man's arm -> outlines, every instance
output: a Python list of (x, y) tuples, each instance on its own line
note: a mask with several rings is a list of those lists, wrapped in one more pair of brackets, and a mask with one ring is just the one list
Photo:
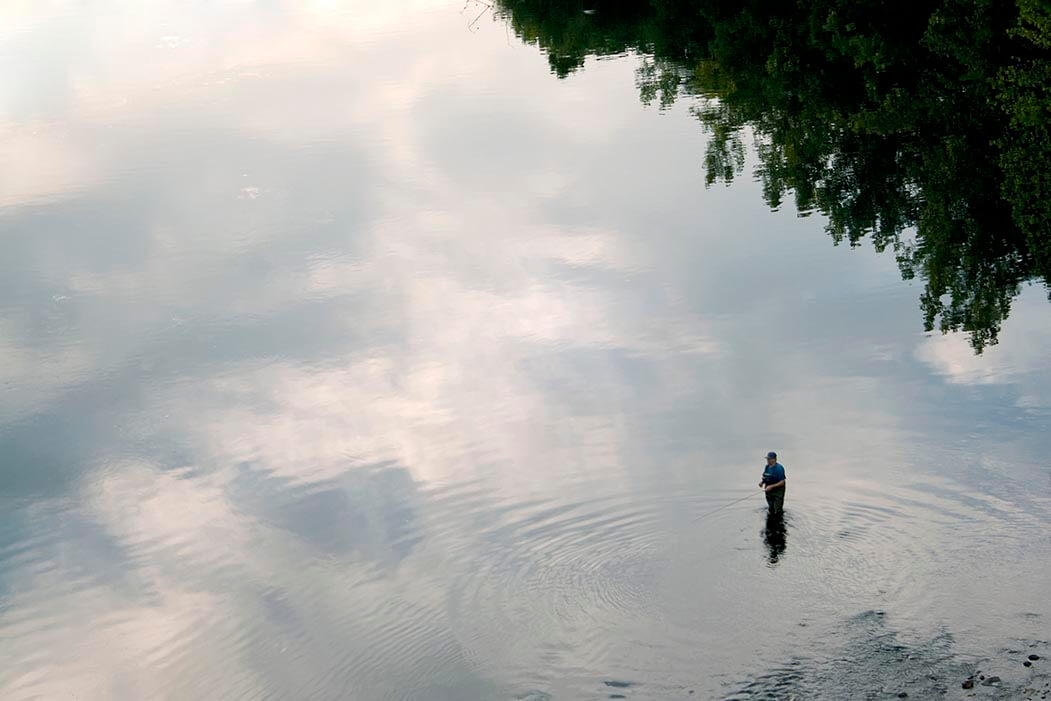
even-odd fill
[(785, 485), (786, 481), (787, 480), (783, 479), (778, 482), (770, 484), (765, 487), (765, 491), (770, 491)]

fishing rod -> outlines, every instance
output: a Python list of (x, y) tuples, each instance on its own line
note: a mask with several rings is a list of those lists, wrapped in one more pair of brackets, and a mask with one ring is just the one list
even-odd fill
[(749, 499), (754, 494), (748, 494), (746, 496), (718, 507), (715, 509), (707, 512), (693, 519), (694, 522), (699, 521), (724, 509)]

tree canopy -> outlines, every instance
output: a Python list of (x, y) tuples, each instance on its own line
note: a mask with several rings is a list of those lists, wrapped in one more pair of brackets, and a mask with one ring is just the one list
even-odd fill
[(821, 212), (833, 241), (857, 245), (869, 238), (877, 249), (895, 252), (903, 277), (925, 282), (920, 302), (926, 330), (966, 331), (976, 352), (993, 343), (1023, 283), (1051, 280), (1051, 9), (1045, 0), (804, 0), (774, 3), (751, 0), (653, 0), (498, 0), (498, 10), (522, 40), (541, 47), (559, 78), (581, 68), (587, 56), (635, 52), (643, 57), (636, 75), (642, 101), (666, 106), (684, 96), (694, 99), (694, 113), (710, 135), (705, 158), (706, 183), (731, 182), (744, 169), (744, 134), (753, 135), (760, 163), (757, 174), (767, 203), (774, 208), (791, 196), (799, 213)]

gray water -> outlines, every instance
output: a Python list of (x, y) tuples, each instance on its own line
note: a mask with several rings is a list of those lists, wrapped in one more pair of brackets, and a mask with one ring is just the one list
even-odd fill
[[(819, 217), (769, 210), (752, 180), (706, 189), (701, 162), (707, 137), (683, 101), (663, 111), (638, 104), (634, 55), (596, 61), (564, 81), (551, 78), (544, 55), (457, 2), (16, 4), (1, 9), (0, 153), (0, 499), (0, 699), (475, 699), (860, 698), (961, 696), (960, 680), (979, 670), (1003, 677), (1003, 687), (977, 687), (984, 698), (1046, 691), (1051, 651), (1051, 470), (1051, 310), (1039, 285), (1022, 292), (995, 346), (976, 356), (962, 335), (923, 334), (915, 283), (902, 281), (892, 255), (831, 245)], [(768, 531), (757, 483), (767, 449), (778, 451), (789, 478), (784, 532)]]

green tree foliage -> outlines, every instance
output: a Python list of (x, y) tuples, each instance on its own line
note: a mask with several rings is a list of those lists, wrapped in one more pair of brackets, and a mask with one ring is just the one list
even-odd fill
[(1038, 0), (1019, 0), (1020, 15), (1017, 27), (1010, 32), (1016, 43), (1017, 58), (1000, 68), (997, 77), (998, 100), (1009, 122), (996, 144), (1001, 151), (1000, 163), (1003, 170), (1002, 195), (1010, 205), (1014, 219), (1025, 234), (1027, 247), (1034, 260), (1034, 265), (1045, 281), (1051, 280), (1051, 160), (1051, 6)]
[(500, 0), (499, 7), (519, 37), (545, 50), (553, 71), (561, 78), (583, 66), (586, 57), (633, 52), (643, 56), (637, 75), (641, 100), (666, 106), (684, 94), (695, 99), (694, 112), (710, 135), (705, 160), (707, 183), (732, 181), (744, 168), (744, 134), (754, 137), (764, 198), (774, 208), (791, 195), (799, 213), (822, 212), (833, 240), (856, 245), (869, 238), (878, 250), (894, 250), (904, 278), (920, 277), (926, 285), (920, 300), (926, 328), (968, 332), (976, 352), (995, 342), (1015, 296), (1025, 282), (1051, 279), (1051, 13), (1045, 0), (805, 0), (775, 3), (752, 0), (652, 0), (648, 3), (593, 0)]

